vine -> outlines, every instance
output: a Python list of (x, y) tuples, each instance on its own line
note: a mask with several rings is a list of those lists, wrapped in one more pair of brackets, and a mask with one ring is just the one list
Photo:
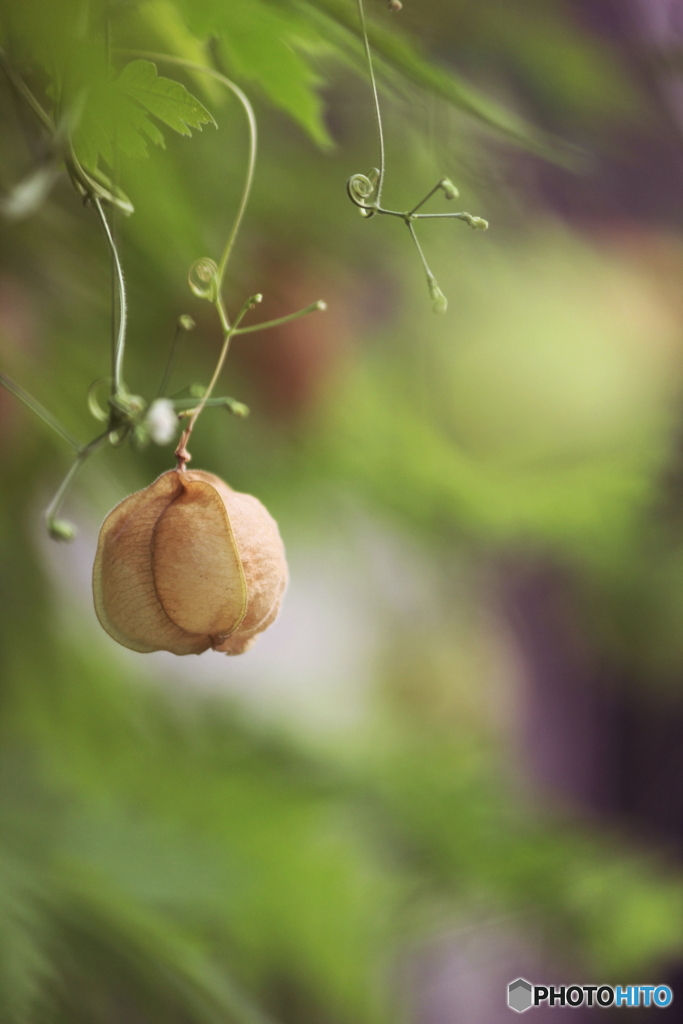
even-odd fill
[[(75, 451), (74, 460), (45, 511), (45, 521), (50, 536), (57, 540), (72, 540), (76, 534), (75, 525), (58, 516), (66, 495), (86, 460), (107, 443), (118, 446), (131, 436), (143, 443), (149, 438), (161, 444), (168, 443), (175, 433), (174, 424), (183, 419), (186, 423), (175, 451), (178, 469), (183, 471), (191, 456), (187, 446), (199, 416), (208, 407), (221, 407), (240, 417), (248, 416), (249, 408), (229, 397), (213, 398), (213, 392), (222, 371), (232, 338), (237, 335), (268, 329), (326, 308), (322, 299), (285, 317), (241, 327), (243, 319), (262, 299), (261, 293), (249, 296), (231, 322), (222, 295), (222, 291), (227, 268), (250, 198), (257, 155), (257, 125), (253, 109), (245, 93), (232, 81), (214, 68), (168, 54), (129, 51), (132, 55), (145, 60), (168, 63), (212, 77), (230, 90), (240, 103), (247, 120), (249, 139), (245, 181), (233, 224), (218, 263), (207, 256), (197, 260), (189, 270), (189, 287), (195, 295), (212, 303), (216, 310), (223, 334), (223, 341), (212, 376), (206, 388), (193, 386), (190, 400), (169, 398), (165, 394), (170, 379), (180, 333), (195, 326), (190, 317), (180, 318), (158, 396), (149, 406), (141, 396), (131, 394), (125, 385), (124, 366), (127, 324), (127, 308), (125, 278), (115, 240), (103, 205), (118, 207), (128, 214), (133, 210), (126, 197), (102, 175), (95, 176), (83, 169), (68, 138), (63, 158), (71, 180), (86, 204), (94, 208), (101, 225), (111, 257), (113, 270), (113, 301), (119, 308), (112, 331), (110, 392), (104, 409), (97, 400), (96, 391), (101, 381), (95, 381), (88, 391), (88, 406), (93, 416), (106, 424), (104, 429), (86, 444), (82, 444), (44, 407), (7, 375), (0, 373), (0, 383), (65, 440)], [(27, 104), (47, 131), (56, 139), (58, 132), (54, 122), (0, 51), (0, 62), (17, 93)]]
[[(368, 33), (363, 0), (357, 0), (357, 5), (372, 94), (379, 149), (379, 168), (373, 168), (366, 174), (351, 175), (347, 183), (348, 196), (364, 217), (369, 218), (377, 214), (399, 218), (405, 223), (419, 255), (426, 277), (434, 312), (445, 313), (449, 304), (428, 263), (415, 231), (415, 222), (419, 220), (436, 219), (455, 219), (463, 221), (476, 230), (486, 230), (489, 226), (487, 220), (464, 211), (443, 213), (422, 213), (418, 212), (437, 192), (442, 191), (448, 201), (459, 197), (459, 191), (449, 178), (444, 177), (409, 211), (396, 211), (382, 207), (382, 191), (385, 179), (385, 142), (379, 96)], [(401, 0), (389, 0), (388, 8), (395, 12), (402, 10)]]
[[(207, 387), (192, 386), (189, 399), (166, 396), (178, 348), (179, 335), (195, 326), (189, 317), (181, 316), (157, 398), (148, 404), (142, 396), (131, 394), (125, 383), (127, 304), (124, 271), (106, 211), (107, 207), (131, 214), (134, 209), (125, 194), (98, 169), (86, 169), (76, 153), (70, 130), (74, 114), (69, 110), (54, 118), (46, 111), (0, 49), (0, 64), (16, 93), (52, 138), (55, 154), (59, 155), (78, 194), (95, 210), (109, 250), (112, 267), (112, 299), (111, 376), (105, 381), (95, 381), (88, 392), (88, 405), (93, 416), (105, 426), (86, 444), (79, 443), (44, 407), (5, 374), (0, 374), (0, 383), (63, 438), (74, 451), (74, 460), (44, 513), (49, 534), (58, 540), (71, 540), (76, 532), (74, 525), (59, 514), (70, 487), (88, 458), (106, 444), (120, 446), (130, 437), (143, 444), (150, 438), (161, 445), (172, 441), (178, 421), (185, 423), (174, 454), (181, 472), (191, 458), (188, 445), (198, 419), (206, 407), (223, 408), (238, 416), (248, 415), (247, 407), (229, 397), (213, 397), (233, 336), (269, 329), (327, 307), (320, 300), (284, 317), (251, 325), (243, 320), (263, 300), (260, 293), (249, 296), (234, 317), (230, 317), (223, 298), (225, 276), (250, 198), (257, 156), (257, 124), (251, 103), (239, 86), (215, 68), (170, 54), (141, 51), (121, 51), (136, 59), (121, 72), (122, 87), (145, 105), (144, 90), (157, 87), (166, 100), (181, 107), (161, 116), (178, 131), (212, 121), (212, 116), (177, 83), (167, 79), (157, 79), (156, 63), (163, 63), (209, 76), (227, 88), (239, 102), (247, 121), (248, 151), (244, 185), (230, 231), (218, 261), (204, 256), (191, 266), (188, 279), (192, 294), (213, 304), (224, 338)], [(443, 177), (412, 209), (401, 211), (387, 208), (382, 201), (386, 172), (384, 129), (363, 0), (356, 0), (372, 93), (379, 152), (379, 166), (364, 174), (354, 174), (347, 182), (348, 196), (367, 219), (376, 215), (398, 218), (405, 223), (422, 265), (435, 312), (446, 312), (447, 302), (416, 235), (416, 222), (429, 219), (459, 219), (475, 229), (487, 229), (487, 221), (466, 211), (426, 213), (422, 208), (439, 191), (450, 201), (460, 194), (451, 179)], [(102, 382), (109, 387), (105, 404), (99, 404), (96, 392)], [(401, 10), (400, 0), (389, 0), (389, 10)]]

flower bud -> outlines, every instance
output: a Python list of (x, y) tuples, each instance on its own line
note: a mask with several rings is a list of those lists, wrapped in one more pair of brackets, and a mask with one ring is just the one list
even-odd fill
[(93, 588), (96, 612), (103, 628), (120, 644), (142, 654), (163, 649), (179, 655), (198, 654), (210, 648), (229, 654), (242, 654), (278, 614), (287, 579), (285, 553), (276, 523), (258, 499), (235, 491), (216, 476), (204, 471), (171, 470), (161, 475), (152, 485), (127, 497), (106, 518), (101, 529), (93, 573)]
[(451, 200), (459, 196), (459, 191), (450, 179), (445, 177), (439, 182), (439, 186), (443, 191), (447, 199)]
[(448, 307), (448, 302), (446, 297), (441, 290), (434, 278), (431, 278), (428, 283), (429, 290), (432, 301), (433, 312), (441, 314), (446, 312)]
[(178, 417), (170, 400), (166, 398), (159, 398), (152, 402), (146, 417), (146, 426), (153, 441), (159, 445), (164, 445), (173, 440), (178, 426)]
[(487, 230), (490, 224), (483, 218), (476, 216), (468, 215), (467, 221), (470, 227), (476, 230)]
[(77, 534), (77, 530), (73, 523), (67, 520), (61, 519), (53, 519), (48, 521), (47, 527), (50, 537), (55, 540), (68, 542), (74, 539)]

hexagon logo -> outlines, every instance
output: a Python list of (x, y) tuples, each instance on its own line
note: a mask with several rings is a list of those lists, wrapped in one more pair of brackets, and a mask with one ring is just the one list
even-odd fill
[(523, 1012), (529, 1009), (532, 1005), (532, 985), (524, 979), (520, 978), (508, 985), (508, 1006), (517, 1012)]

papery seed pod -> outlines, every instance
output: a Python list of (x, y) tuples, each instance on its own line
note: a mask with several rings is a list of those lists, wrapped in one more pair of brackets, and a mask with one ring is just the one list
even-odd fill
[(101, 529), (93, 573), (93, 588), (96, 612), (103, 628), (122, 645), (143, 654), (163, 649), (178, 655), (198, 654), (210, 648), (229, 654), (242, 654), (278, 614), (287, 579), (285, 553), (275, 520), (255, 497), (234, 491), (215, 475), (199, 470), (171, 470), (161, 475), (153, 484), (123, 500), (106, 518)]

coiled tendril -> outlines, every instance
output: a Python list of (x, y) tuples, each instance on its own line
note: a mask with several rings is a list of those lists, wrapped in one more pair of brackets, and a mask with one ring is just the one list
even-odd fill
[(374, 168), (366, 174), (355, 174), (348, 179), (347, 186), (347, 192), (351, 200), (361, 211), (364, 216), (368, 217), (373, 215), (377, 210), (378, 201), (377, 188), (380, 176), (379, 169)]
[(193, 263), (188, 274), (188, 279), (191, 290), (198, 297), (213, 303), (217, 301), (219, 290), (219, 271), (217, 263), (208, 257), (203, 257)]

